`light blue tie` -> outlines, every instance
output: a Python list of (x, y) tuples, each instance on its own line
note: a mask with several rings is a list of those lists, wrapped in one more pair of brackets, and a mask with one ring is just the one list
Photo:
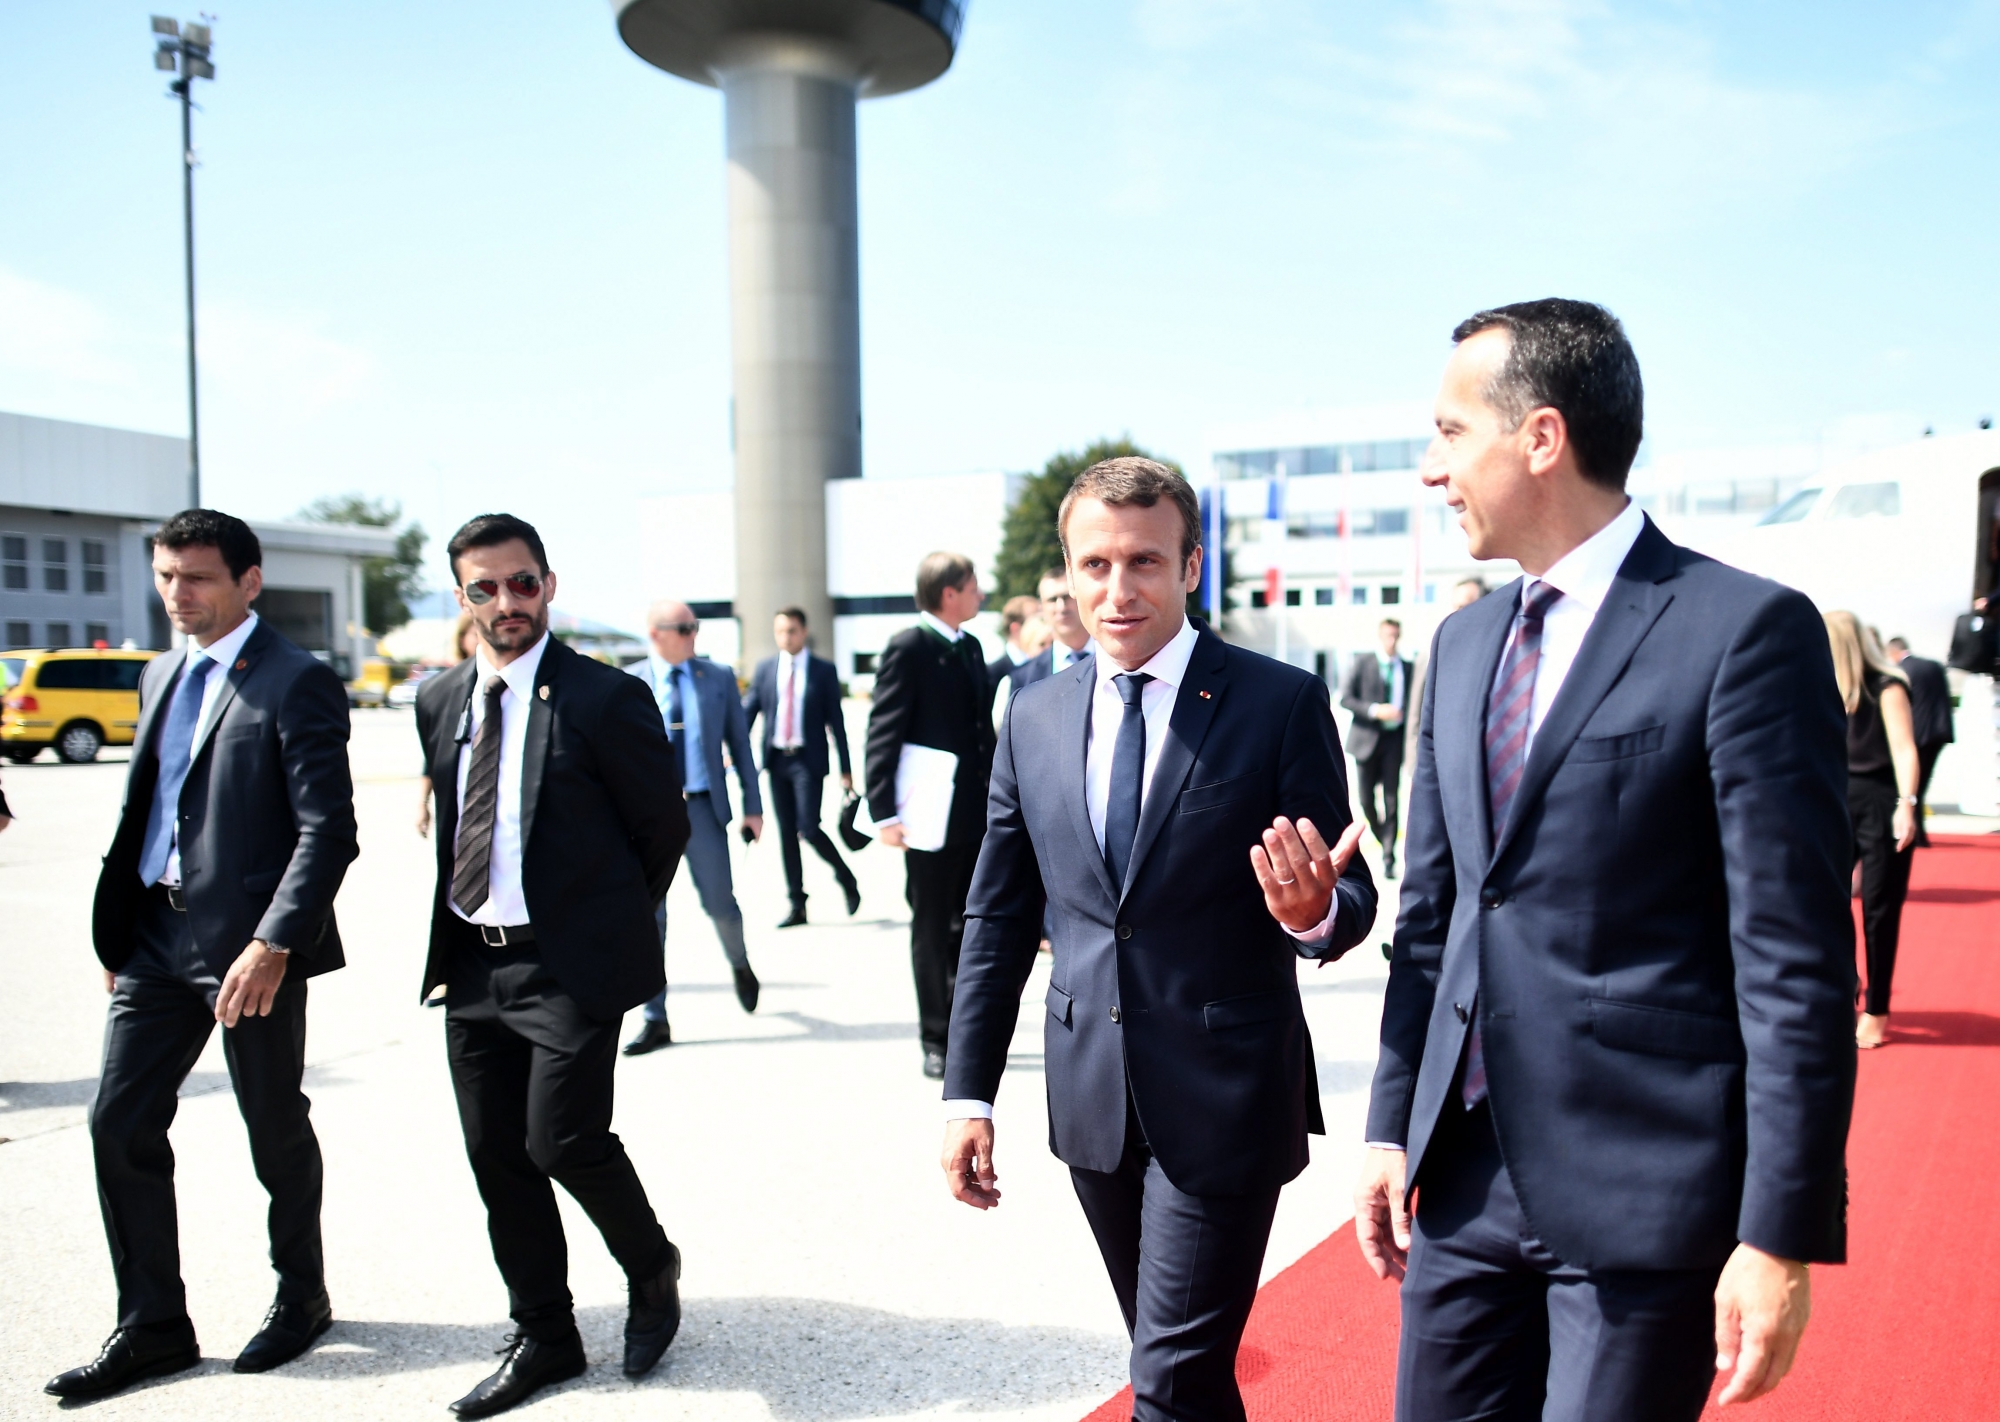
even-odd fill
[(140, 879), (147, 887), (158, 882), (166, 870), (174, 840), (174, 829), (181, 790), (191, 765), (192, 743), (204, 700), (206, 679), (216, 665), (210, 658), (191, 649), (182, 675), (178, 678), (156, 745), (158, 771), (139, 868)]

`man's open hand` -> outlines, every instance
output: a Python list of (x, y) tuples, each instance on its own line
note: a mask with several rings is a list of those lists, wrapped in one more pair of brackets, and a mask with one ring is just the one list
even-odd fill
[(907, 848), (902, 825), (898, 822), (879, 827), (878, 834), (882, 843), (891, 849), (903, 850)]
[(1362, 1254), (1378, 1279), (1403, 1279), (1411, 1240), (1410, 1218), (1406, 1205), (1406, 1154), (1401, 1150), (1368, 1149), (1355, 1194), (1355, 1230)]
[(264, 1016), (269, 1014), (287, 968), (288, 955), (272, 952), (262, 940), (253, 940), (230, 966), (220, 987), (214, 1014), (217, 1021), (228, 1028), (234, 1028), (242, 1016)]
[(1001, 1198), (993, 1163), (994, 1130), (992, 1121), (984, 1117), (952, 1120), (947, 1125), (941, 1161), (950, 1193), (961, 1202), (982, 1210), (997, 1207)]
[(1776, 1257), (1747, 1244), (1739, 1244), (1722, 1271), (1715, 1293), (1717, 1358), (1716, 1369), (1731, 1376), (1716, 1401), (1724, 1405), (1747, 1402), (1772, 1392), (1791, 1367), (1811, 1312), (1810, 1275), (1806, 1264)]
[(1280, 815), (1262, 835), (1262, 844), (1250, 848), (1251, 861), (1271, 915), (1284, 927), (1304, 934), (1326, 919), (1338, 880), (1355, 854), (1363, 827), (1360, 821), (1352, 822), (1332, 850), (1309, 819), (1300, 819), (1296, 824)]

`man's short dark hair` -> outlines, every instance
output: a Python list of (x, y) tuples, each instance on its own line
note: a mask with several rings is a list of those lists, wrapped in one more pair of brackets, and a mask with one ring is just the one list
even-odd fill
[(1399, 633), (1402, 629), (1402, 625), (1399, 620), (1392, 618), (1382, 618), (1377, 627), (1395, 627)]
[(517, 539), (525, 543), (534, 557), (541, 574), (546, 577), (550, 570), (544, 547), (535, 528), (524, 520), (509, 514), (481, 514), (466, 522), (452, 536), (447, 545), (447, 552), (455, 583), (458, 579), (458, 559), (465, 552), (474, 548), (492, 547)]
[(936, 614), (941, 607), (945, 590), (962, 588), (976, 573), (972, 560), (961, 554), (939, 551), (926, 556), (920, 564), (916, 577), (915, 598), (919, 609)]
[(239, 582), (251, 567), (261, 567), (261, 544), (253, 530), (239, 518), (208, 508), (191, 508), (177, 513), (166, 520), (152, 536), (152, 546), (176, 550), (192, 547), (211, 547), (217, 550), (229, 569), (232, 579)]
[(1066, 564), (1058, 563), (1047, 568), (1038, 581), (1045, 581), (1053, 579), (1067, 583), (1069, 576), (1069, 571)]
[(1452, 333), (1455, 344), (1486, 330), (1504, 329), (1512, 339), (1508, 353), (1483, 396), (1515, 429), (1534, 408), (1550, 407), (1562, 414), (1580, 472), (1594, 483), (1622, 491), (1643, 435), (1643, 387), (1638, 360), (1618, 320), (1605, 308), (1585, 301), (1550, 298), (1484, 310), (1462, 321)]
[(1899, 635), (1888, 639), (1885, 645), (1889, 648), (1906, 653), (1910, 651), (1910, 645), (1905, 638)]
[(786, 606), (777, 610), (775, 616), (787, 618), (796, 622), (802, 627), (809, 626), (808, 616), (802, 608), (795, 606)]
[(1154, 507), (1162, 497), (1172, 500), (1183, 518), (1181, 556), (1183, 568), (1201, 542), (1201, 518), (1198, 497), (1186, 478), (1165, 464), (1140, 456), (1119, 456), (1091, 465), (1076, 478), (1058, 510), (1058, 534), (1067, 555), (1067, 517), (1078, 497), (1093, 497), (1111, 507), (1131, 506)]

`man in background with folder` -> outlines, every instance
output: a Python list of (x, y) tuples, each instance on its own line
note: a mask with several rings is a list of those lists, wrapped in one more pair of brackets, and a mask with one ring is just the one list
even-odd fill
[(991, 687), (981, 644), (963, 627), (981, 608), (983, 597), (972, 561), (956, 553), (936, 552), (922, 560), (915, 583), (920, 622), (891, 639), (879, 664), (867, 739), (865, 777), (869, 813), (886, 845), (906, 851), (906, 895), (912, 911), (912, 956), (926, 1077), (942, 1079), (967, 895), (984, 830), (988, 782), (995, 741), (990, 715)]

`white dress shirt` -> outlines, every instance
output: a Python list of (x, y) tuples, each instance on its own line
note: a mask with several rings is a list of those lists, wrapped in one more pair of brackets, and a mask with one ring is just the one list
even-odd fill
[[(1093, 641), (1087, 639), (1081, 648), (1072, 650), (1059, 640), (1051, 643), (1051, 675), (1060, 674), (1086, 655), (1095, 656), (1097, 649)], [(1122, 717), (1122, 702), (1120, 713)]]
[[(471, 736), (476, 737), (485, 721), (485, 682), (496, 673), (507, 683), (501, 698), (501, 743), (494, 828), (489, 857), (489, 895), (474, 913), (466, 915), (452, 902), (452, 912), (471, 923), (498, 926), (517, 926), (531, 923), (522, 883), (521, 798), (527, 728), (537, 672), (548, 642), (547, 632), (532, 648), (502, 668), (493, 666), (483, 643), (477, 651), (471, 702)], [(471, 739), (461, 746), (458, 761), (458, 830), (463, 830), (466, 789), (473, 757)]]
[[(206, 676), (200, 713), (196, 720), (190, 748), (198, 747), (214, 713), (215, 704), (226, 677), (241, 649), (258, 624), (258, 615), (253, 610), (236, 628), (205, 647), (190, 636), (186, 654), (189, 661), (200, 656), (216, 663), (218, 667)], [(176, 814), (167, 864), (159, 883), (179, 888), (182, 883), (181, 866), (178, 848), (178, 817)]]
[[(788, 751), (803, 747), (803, 709), (806, 692), (809, 653), (802, 651), (796, 654), (780, 650), (778, 654), (776, 685), (778, 704), (767, 713), (771, 718), (773, 744)], [(786, 716), (788, 695), (790, 716), (788, 725)]]

